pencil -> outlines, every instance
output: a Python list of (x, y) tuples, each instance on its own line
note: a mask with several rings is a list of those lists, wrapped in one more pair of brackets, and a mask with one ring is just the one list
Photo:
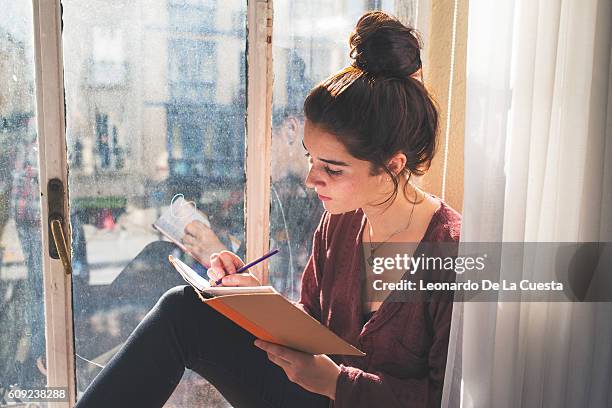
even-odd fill
[[(253, 266), (274, 255), (279, 252), (279, 249), (275, 249), (257, 259), (245, 265), (237, 270), (234, 274), (236, 274), (241, 273)], [(218, 285), (221, 284), (223, 277), (222, 278), (217, 280), (214, 285)]]

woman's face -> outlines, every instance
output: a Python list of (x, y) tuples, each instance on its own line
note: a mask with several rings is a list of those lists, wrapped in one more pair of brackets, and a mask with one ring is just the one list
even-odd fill
[(313, 188), (321, 199), (326, 210), (333, 214), (343, 213), (377, 203), (386, 197), (384, 180), (386, 176), (385, 172), (374, 176), (370, 175), (370, 163), (356, 158), (350, 155), (342, 143), (340, 143), (334, 135), (323, 130), (306, 120), (304, 127), (304, 134), (303, 143), (309, 163), (309, 171), (305, 183), (308, 188)]

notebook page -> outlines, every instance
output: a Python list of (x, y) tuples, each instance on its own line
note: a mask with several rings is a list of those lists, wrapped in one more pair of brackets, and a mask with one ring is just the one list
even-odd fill
[(179, 259), (178, 259), (171, 255), (168, 258), (170, 262), (181, 275), (186, 282), (201, 292), (214, 296), (218, 296), (234, 294), (268, 293), (278, 293), (272, 286), (250, 286), (246, 287), (234, 286), (211, 286), (207, 280), (199, 275), (190, 267)]

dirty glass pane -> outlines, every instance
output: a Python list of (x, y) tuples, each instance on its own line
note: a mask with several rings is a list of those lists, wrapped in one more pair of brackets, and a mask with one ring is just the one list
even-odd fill
[(29, 389), (46, 385), (42, 258), (38, 149), (35, 114), (35, 90), (32, 14), (32, 2), (17, 2), (10, 0), (0, 0), (0, 110), (0, 406), (7, 400), (7, 392), (12, 389)]
[[(167, 255), (186, 256), (151, 226), (176, 194), (181, 194), (207, 216), (210, 223), (202, 258), (207, 259), (210, 252), (228, 248), (244, 256), (244, 164), (246, 1), (190, 0), (95, 0), (89, 1), (63, 0), (63, 40), (67, 128), (70, 174), (69, 181), (73, 245), (75, 341), (78, 391), (83, 391), (164, 291), (183, 282), (167, 261)], [(188, 372), (167, 406), (227, 406), (224, 401), (204, 380)]]
[(418, 0), (350, 0), (341, 2), (330, 0), (274, 0), (273, 54), (274, 60), (273, 118), (271, 165), (272, 169), (271, 204), (270, 221), (271, 225), (270, 248), (281, 248), (281, 253), (270, 260), (270, 282), (279, 291), (296, 301), (299, 297), (301, 275), (311, 252), (312, 235), (320, 219), (323, 208), (315, 193), (305, 188), (304, 183), (308, 168), (302, 145), (304, 115), (302, 109), (303, 101), (311, 88), (331, 74), (349, 64), (348, 37), (359, 17), (367, 10), (380, 9), (395, 15), (405, 22), (415, 22)]

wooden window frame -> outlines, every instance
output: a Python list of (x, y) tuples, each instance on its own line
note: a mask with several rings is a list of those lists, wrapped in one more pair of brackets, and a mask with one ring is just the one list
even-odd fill
[[(49, 255), (49, 243), (50, 239), (48, 226), (47, 187), (48, 181), (55, 178), (61, 180), (67, 187), (67, 151), (65, 135), (64, 91), (63, 82), (63, 62), (61, 32), (60, 0), (33, 0), (33, 19), (37, 121), (37, 128), (39, 147), (39, 175), (41, 194), (41, 211), (43, 258), (43, 279), (44, 295), (47, 379), (48, 385), (52, 387), (67, 387), (69, 401), (67, 405), (72, 406), (76, 399), (76, 389), (72, 302), (72, 278), (70, 274), (66, 274), (60, 260), (51, 259)], [(64, 214), (69, 214), (68, 201), (65, 200)], [(70, 245), (70, 234), (66, 234), (66, 238)], [(64, 222), (64, 231), (68, 223), (67, 218)], [(66, 406), (65, 402), (56, 404)]]
[[(246, 160), (245, 164), (246, 178), (245, 206), (246, 238), (246, 259), (256, 259), (269, 251), (270, 167), (272, 99), (273, 71), (272, 62), (272, 33), (273, 9), (272, 0), (247, 1), (247, 88), (246, 131)], [(250, 270), (264, 284), (269, 283), (267, 263), (265, 262)]]

